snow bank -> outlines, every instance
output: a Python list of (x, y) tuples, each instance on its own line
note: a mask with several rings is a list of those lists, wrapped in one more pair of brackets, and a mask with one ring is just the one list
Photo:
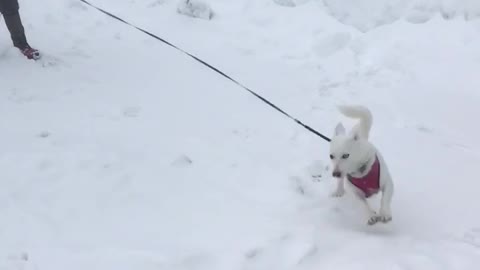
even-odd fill
[(427, 21), (434, 16), (438, 14), (447, 19), (459, 17), (469, 20), (480, 18), (480, 1), (474, 0), (323, 0), (324, 3), (331, 15), (343, 23), (353, 26), (362, 31), (367, 31), (378, 26), (391, 23), (395, 21), (403, 18), (412, 23), (421, 23)]

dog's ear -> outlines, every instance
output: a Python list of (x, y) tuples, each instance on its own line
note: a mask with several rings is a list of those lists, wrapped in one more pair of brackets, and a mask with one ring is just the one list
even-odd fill
[(344, 133), (346, 132), (344, 127), (342, 123), (338, 123), (336, 127), (335, 128), (335, 136), (342, 135), (346, 134)]

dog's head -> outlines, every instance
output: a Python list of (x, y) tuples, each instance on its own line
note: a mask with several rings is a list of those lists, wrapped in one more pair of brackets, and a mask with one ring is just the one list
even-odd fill
[(359, 134), (354, 132), (347, 135), (344, 127), (340, 122), (335, 129), (334, 135), (331, 140), (330, 145), (330, 158), (333, 164), (333, 169), (332, 176), (335, 177), (340, 178), (357, 171), (359, 168), (359, 164), (361, 164), (365, 157), (365, 145)]

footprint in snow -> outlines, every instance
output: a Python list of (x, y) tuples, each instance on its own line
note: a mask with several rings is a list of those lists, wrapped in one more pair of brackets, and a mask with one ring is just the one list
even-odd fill
[(289, 178), (294, 189), (297, 193), (303, 196), (304, 195), (306, 195), (307, 189), (306, 191), (306, 186), (303, 179), (299, 177), (295, 176), (292, 176)]
[(432, 12), (427, 11), (429, 10), (423, 10), (418, 8), (416, 9), (415, 9), (411, 12), (404, 18), (409, 22), (415, 24), (422, 24), (428, 22), (432, 17)]
[(315, 190), (313, 184), (316, 182), (320, 182), (328, 178), (329, 172), (329, 166), (324, 165), (324, 163), (320, 161), (314, 161), (306, 168), (304, 173), (302, 173), (302, 176), (290, 176), (289, 179), (294, 190), (299, 194), (303, 196), (314, 196)]
[(318, 56), (322, 58), (330, 56), (343, 49), (347, 47), (350, 42), (352, 38), (350, 33), (346, 32), (338, 32), (326, 36), (317, 40), (315, 44), (313, 49)]
[(59, 58), (46, 52), (42, 52), (42, 55), (40, 59), (35, 61), (44, 68), (69, 68), (72, 66), (71, 65)]
[(155, 0), (153, 1), (146, 6), (148, 7), (154, 7), (159, 6), (165, 4), (166, 0)]
[(296, 6), (296, 2), (295, 4), (294, 0), (274, 0), (275, 3), (282, 6), (290, 7), (294, 7)]
[(28, 253), (24, 252), (23, 252), (19, 254), (14, 254), (8, 255), (5, 261), (0, 261), (0, 269), (17, 270), (34, 270), (38, 268), (34, 264), (29, 257)]
[(121, 33), (118, 33), (114, 34), (113, 38), (114, 36), (114, 39), (118, 40), (122, 40), (123, 39)]
[(86, 52), (85, 51), (78, 43), (74, 45), (73, 45), (65, 54), (69, 56), (73, 56), (78, 57), (84, 59), (90, 59), (92, 56)]
[(87, 11), (88, 9), (88, 7), (86, 5), (79, 1), (74, 0), (70, 0), (68, 3), (68, 7), (72, 9), (74, 9), (82, 11)]
[(425, 126), (426, 125), (419, 124), (421, 125), (417, 125), (417, 127), (416, 127), (418, 131), (426, 133), (433, 133), (433, 129), (430, 128)]
[(255, 51), (251, 49), (245, 48), (238, 48), (237, 51), (241, 54), (245, 56), (248, 56), (255, 55)]
[(50, 132), (46, 131), (44, 131), (38, 134), (39, 139), (40, 138), (47, 138), (51, 135)]
[(186, 167), (190, 166), (193, 162), (191, 158), (186, 155), (182, 155), (178, 157), (172, 162), (172, 166), (177, 167)]
[(141, 108), (139, 107), (128, 107), (123, 110), (123, 114), (125, 117), (129, 117), (131, 118), (136, 117), (140, 114)]
[(12, 88), (10, 92), (8, 98), (8, 100), (18, 104), (22, 104), (29, 103), (35, 100), (35, 97), (29, 94), (27, 90), (15, 88)]
[(342, 86), (342, 83), (336, 82), (331, 83), (325, 84), (320, 86), (318, 91), (319, 95), (319, 96), (324, 97), (328, 97), (332, 96), (332, 94), (331, 90), (338, 88)]
[(324, 180), (328, 175), (329, 166), (324, 164), (322, 161), (317, 160), (317, 161), (312, 162), (307, 168), (308, 173), (313, 181), (318, 182)]
[(245, 257), (246, 259), (251, 260), (255, 259), (256, 258), (260, 255), (261, 255), (262, 251), (262, 249), (260, 248), (256, 248), (252, 249), (247, 252), (246, 251)]
[(178, 3), (177, 8), (177, 13), (194, 18), (204, 19), (206, 20), (210, 20), (214, 17), (214, 13), (209, 4), (200, 0), (182, 0)]
[(293, 235), (283, 235), (261, 248), (259, 247), (252, 249), (246, 254), (243, 269), (291, 269), (296, 268), (301, 265), (305, 265), (313, 257), (318, 253), (318, 248), (311, 239), (311, 234), (303, 232), (302, 233)]
[(45, 159), (38, 162), (37, 167), (38, 171), (46, 171), (52, 168), (53, 167), (53, 163), (49, 160), (47, 159)]
[(463, 235), (465, 236), (463, 237), (464, 241), (480, 249), (480, 228), (474, 228)]

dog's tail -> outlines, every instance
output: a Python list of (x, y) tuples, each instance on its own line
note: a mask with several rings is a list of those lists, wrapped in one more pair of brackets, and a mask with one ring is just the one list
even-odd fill
[(339, 109), (341, 113), (350, 118), (359, 119), (359, 122), (360, 121), (358, 126), (360, 130), (361, 134), (365, 139), (368, 139), (369, 137), (370, 130), (372, 126), (373, 121), (373, 117), (369, 109), (363, 106), (356, 105), (358, 106), (338, 106)]

